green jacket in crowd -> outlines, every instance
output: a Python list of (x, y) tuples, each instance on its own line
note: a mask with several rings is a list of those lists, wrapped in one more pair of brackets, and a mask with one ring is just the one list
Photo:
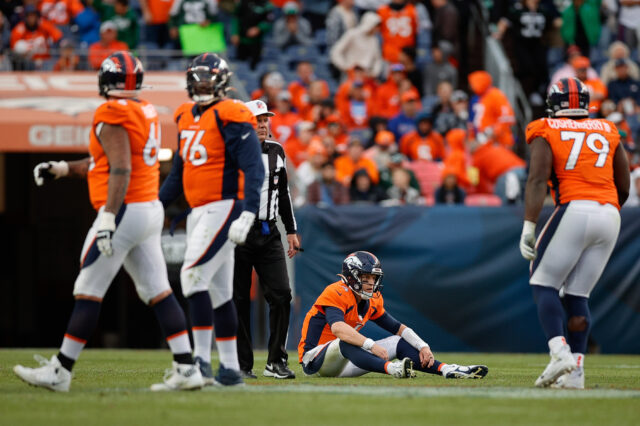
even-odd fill
[(217, 16), (218, 12), (216, 3), (211, 0), (175, 0), (170, 10), (169, 27), (172, 28), (176, 28), (186, 24), (199, 24), (205, 21), (213, 22), (217, 21)]
[(571, 45), (576, 44), (576, 31), (578, 15), (582, 22), (590, 46), (593, 46), (597, 44), (599, 40), (601, 31), (600, 12), (600, 0), (586, 0), (578, 10), (578, 14), (576, 14), (576, 10), (573, 3), (564, 10), (561, 15), (563, 21), (561, 29), (561, 34), (564, 41), (567, 45)]

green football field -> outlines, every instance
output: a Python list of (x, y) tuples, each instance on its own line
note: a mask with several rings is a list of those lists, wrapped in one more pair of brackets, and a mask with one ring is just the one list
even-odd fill
[[(467, 364), (483, 363), (489, 366), (490, 373), (484, 380), (446, 380), (441, 377), (419, 373), (415, 379), (401, 380), (377, 374), (348, 379), (305, 378), (296, 362), (293, 366), (299, 378), (287, 381), (263, 378), (247, 381), (247, 387), (231, 389), (207, 388), (203, 391), (160, 393), (153, 393), (148, 390), (150, 384), (161, 380), (165, 369), (170, 363), (170, 353), (166, 351), (85, 350), (75, 370), (70, 393), (56, 393), (26, 385), (13, 374), (12, 367), (18, 363), (35, 367), (34, 352), (49, 357), (56, 352), (52, 349), (21, 349), (17, 350), (0, 350), (0, 425), (285, 425), (453, 425), (550, 425), (640, 425), (640, 356), (588, 356), (586, 360), (587, 390), (535, 389), (532, 383), (548, 362), (548, 356), (540, 354), (470, 354), (436, 353), (439, 360)], [(263, 352), (257, 354), (256, 372), (260, 373), (266, 357)]]

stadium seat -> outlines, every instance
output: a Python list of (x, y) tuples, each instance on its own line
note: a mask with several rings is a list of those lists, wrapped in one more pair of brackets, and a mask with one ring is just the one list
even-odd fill
[(442, 164), (438, 162), (422, 160), (418, 160), (413, 162), (409, 163), (409, 167), (414, 173), (420, 185), (422, 195), (426, 198), (432, 197), (436, 189), (441, 185)]
[(470, 206), (478, 206), (497, 207), (502, 205), (502, 201), (497, 195), (491, 194), (471, 194), (466, 196), (465, 201), (465, 205)]

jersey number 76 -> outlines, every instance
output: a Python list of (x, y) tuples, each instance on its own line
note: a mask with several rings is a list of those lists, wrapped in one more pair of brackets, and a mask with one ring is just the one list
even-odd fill
[(197, 131), (193, 130), (182, 130), (180, 133), (180, 139), (184, 141), (181, 156), (184, 162), (189, 162), (194, 166), (199, 166), (205, 163), (208, 159), (206, 147), (200, 143), (206, 130), (201, 130)]

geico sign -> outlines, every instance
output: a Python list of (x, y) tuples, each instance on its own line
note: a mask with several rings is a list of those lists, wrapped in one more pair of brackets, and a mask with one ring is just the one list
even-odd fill
[(44, 146), (58, 146), (62, 147), (77, 146), (88, 146), (90, 136), (91, 126), (61, 125), (31, 125), (29, 129), (28, 136), (29, 144), (33, 146), (43, 147)]

